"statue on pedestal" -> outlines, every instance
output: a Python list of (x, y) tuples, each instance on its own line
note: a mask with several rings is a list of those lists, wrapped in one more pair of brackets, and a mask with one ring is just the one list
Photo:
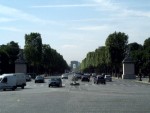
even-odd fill
[(25, 63), (25, 58), (24, 57), (23, 50), (20, 50), (18, 56), (17, 54), (18, 59), (14, 62), (19, 63)]

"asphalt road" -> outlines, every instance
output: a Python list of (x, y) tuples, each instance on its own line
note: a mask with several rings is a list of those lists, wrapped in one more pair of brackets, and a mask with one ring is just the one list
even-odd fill
[(27, 82), (27, 86), (23, 89), (18, 88), (16, 91), (0, 91), (0, 113), (150, 113), (150, 85), (138, 83), (132, 80), (113, 79), (113, 81), (111, 82), (107, 82), (106, 85), (97, 85), (93, 84), (92, 80), (89, 82), (83, 82), (79, 81), (80, 85), (78, 86), (70, 86), (71, 81), (70, 82), (70, 77), (69, 80), (63, 80), (63, 87), (59, 88), (53, 87), (55, 88), (49, 88), (47, 83), (48, 79), (44, 80), (47, 82), (43, 83), (39, 83), (35, 84), (33, 79), (31, 82)]

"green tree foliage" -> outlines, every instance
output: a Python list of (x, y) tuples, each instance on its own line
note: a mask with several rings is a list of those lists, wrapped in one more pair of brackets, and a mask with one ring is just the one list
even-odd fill
[(32, 33), (28, 34), (25, 34), (25, 44), (24, 49), (25, 57), (28, 63), (35, 67), (36, 67), (36, 71), (38, 71), (38, 66), (39, 68), (42, 58), (42, 42), (41, 35), (38, 33)]
[(2, 49), (0, 47), (0, 74), (7, 73), (9, 73), (9, 69), (8, 71), (9, 67), (8, 69), (9, 63), (9, 57), (7, 53)]
[[(19, 53), (20, 48), (19, 47), (18, 43), (17, 43), (13, 41), (9, 42), (11, 43), (7, 43), (7, 45), (1, 45), (0, 48), (2, 56), (1, 56), (3, 60), (5, 59), (6, 60), (7, 58), (7, 61), (1, 61), (7, 63), (2, 65), (5, 67), (7, 64), (7, 72), (4, 68), (4, 70), (1, 70), (6, 73), (11, 73), (9, 72), (14, 73), (15, 71), (15, 62), (17, 58), (17, 56)], [(6, 56), (6, 58), (3, 58), (3, 56)]]
[(64, 72), (65, 69), (68, 69), (68, 66), (65, 60), (64, 60), (62, 55), (61, 55), (55, 50), (50, 47), (50, 45), (44, 44), (42, 44), (42, 39), (40, 34), (38, 33), (29, 33), (31, 34), (26, 34), (25, 37), (25, 45), (24, 49), (25, 57), (27, 61), (29, 66), (29, 70), (33, 72), (33, 71), (37, 73), (53, 73), (57, 72), (60, 73)]
[(140, 67), (141, 65), (142, 67), (143, 60), (142, 56), (143, 58), (143, 46), (135, 42), (133, 43), (128, 44), (128, 48), (130, 48), (130, 54), (135, 63), (135, 74), (137, 74), (138, 75)]
[(149, 83), (150, 81), (150, 38), (149, 38), (144, 41), (143, 49), (144, 47), (143, 54), (143, 61), (144, 61), (142, 69), (143, 70), (143, 74), (146, 76), (149, 76)]
[(69, 68), (66, 62), (63, 58), (63, 56), (59, 54), (56, 50), (52, 49), (49, 45), (44, 44), (42, 50), (42, 64), (44, 67), (46, 73), (56, 73), (54, 72), (62, 73), (67, 69)]
[[(92, 73), (96, 71), (97, 73), (101, 73), (105, 71), (104, 67), (105, 69), (105, 46), (101, 46), (103, 47), (100, 47), (93, 52), (89, 52), (84, 60), (82, 61), (81, 66), (80, 66), (82, 71), (85, 72), (91, 72)], [(98, 68), (101, 67), (103, 67), (103, 71), (102, 68)]]
[(113, 71), (115, 71), (115, 74), (117, 71), (117, 74), (120, 70), (121, 65), (123, 60), (125, 56), (125, 53), (128, 42), (128, 37), (125, 33), (117, 32), (112, 33), (114, 34), (110, 34), (106, 40), (105, 44), (106, 46), (106, 52), (107, 50), (106, 54), (107, 58), (106, 60), (108, 64), (112, 67)]
[[(64, 70), (69, 70), (69, 66), (68, 65), (64, 59), (62, 55), (59, 54), (56, 50), (51, 48), (50, 45), (44, 44), (42, 44), (42, 39), (40, 34), (38, 33), (31, 33), (29, 34), (25, 34), (25, 39), (24, 54), (26, 60), (28, 65), (28, 71), (29, 73), (36, 72), (37, 74), (42, 73), (62, 73), (66, 71)], [(12, 41), (9, 43), (6, 44), (8, 45), (0, 45), (0, 73), (14, 73), (15, 71), (15, 61), (17, 60), (20, 49), (18, 43)]]
[(92, 72), (94, 69), (94, 72), (101, 73), (110, 73), (112, 69), (112, 71), (119, 72), (122, 65), (122, 62), (125, 56), (125, 54), (128, 42), (128, 37), (125, 33), (117, 32), (112, 33), (114, 34), (110, 34), (106, 40), (105, 45), (107, 46), (104, 46), (100, 47), (93, 52), (89, 52), (84, 60), (82, 61), (81, 66), (81, 70), (85, 72)]

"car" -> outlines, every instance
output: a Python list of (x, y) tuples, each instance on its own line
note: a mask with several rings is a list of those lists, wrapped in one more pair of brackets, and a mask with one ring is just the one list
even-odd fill
[(5, 89), (10, 89), (14, 90), (18, 87), (21, 87), (23, 90), (26, 85), (26, 77), (24, 73), (10, 73), (8, 74), (2, 74), (0, 77), (0, 89), (7, 90)]
[(52, 87), (50, 86), (54, 87), (52, 86), (62, 87), (62, 82), (61, 78), (50, 78), (48, 83), (48, 87)]
[(74, 73), (74, 76), (78, 78), (79, 79), (81, 79), (82, 75), (83, 74), (78, 73)]
[(68, 79), (68, 75), (66, 74), (62, 74), (61, 77), (63, 79)]
[(105, 79), (106, 81), (110, 81), (111, 83), (112, 79), (111, 75), (105, 75)]
[(104, 77), (105, 76), (99, 75), (98, 76), (94, 78), (94, 84), (100, 84), (98, 83), (102, 84), (106, 84), (106, 81)]
[(26, 81), (31, 81), (31, 75), (26, 74)]
[(44, 77), (42, 76), (36, 76), (35, 81), (35, 83), (44, 83)]
[(96, 73), (92, 73), (92, 77), (95, 78), (97, 76)]
[(27, 73), (27, 75), (30, 75), (32, 79), (35, 79), (37, 75), (36, 73)]
[(81, 77), (81, 81), (85, 81), (89, 82), (90, 81), (90, 77), (86, 75), (84, 75)]

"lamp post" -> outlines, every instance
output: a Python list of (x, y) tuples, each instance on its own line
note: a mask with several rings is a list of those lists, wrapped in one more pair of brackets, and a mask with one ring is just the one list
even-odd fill
[(0, 75), (2, 70), (1, 67), (2, 67), (1, 64), (1, 54), (0, 57)]
[(141, 61), (139, 59), (139, 81), (142, 81), (142, 77), (141, 66)]
[(150, 59), (148, 59), (148, 64), (147, 71), (149, 79), (148, 82), (150, 82)]

